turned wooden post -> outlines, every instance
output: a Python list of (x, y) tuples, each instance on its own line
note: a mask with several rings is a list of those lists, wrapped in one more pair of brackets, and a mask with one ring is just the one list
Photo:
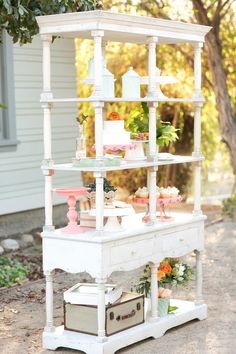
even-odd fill
[(202, 252), (197, 250), (194, 251), (194, 252), (196, 256), (196, 298), (195, 302), (197, 306), (198, 305), (203, 304), (202, 285), (203, 281), (202, 262)]
[(101, 343), (107, 341), (107, 338), (105, 334), (105, 287), (106, 279), (96, 279), (96, 283), (98, 284), (98, 334), (97, 341)]
[(53, 320), (53, 273), (50, 271), (45, 271), (44, 273), (46, 280), (46, 323), (45, 330), (46, 332), (50, 332), (54, 331)]
[(100, 98), (102, 95), (102, 69), (103, 71), (102, 64), (102, 38), (104, 35), (104, 31), (100, 30), (96, 30), (98, 31), (92, 31), (91, 34), (94, 39), (94, 87), (93, 94), (92, 96)]
[(158, 41), (158, 38), (156, 37), (150, 36), (152, 37), (148, 37), (148, 76), (149, 80), (148, 87), (148, 97), (153, 97), (157, 94), (156, 91), (156, 45)]
[(158, 268), (159, 265), (155, 264), (151, 264), (150, 266), (151, 270), (151, 316), (150, 320), (152, 321), (156, 321), (158, 318), (158, 278), (157, 274)]

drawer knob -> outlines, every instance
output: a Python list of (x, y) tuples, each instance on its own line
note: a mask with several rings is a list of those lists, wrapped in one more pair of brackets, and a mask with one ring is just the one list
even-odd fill
[(138, 252), (135, 251), (131, 251), (131, 255), (134, 255)]
[(184, 238), (182, 236), (179, 240), (182, 242), (183, 240), (184, 242)]

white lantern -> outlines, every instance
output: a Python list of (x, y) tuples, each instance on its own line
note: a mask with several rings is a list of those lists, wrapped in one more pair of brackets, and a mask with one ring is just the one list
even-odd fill
[(114, 75), (107, 69), (106, 64), (104, 64), (103, 71), (103, 85), (102, 89), (103, 95), (105, 98), (114, 98)]
[(141, 84), (140, 76), (134, 71), (132, 67), (129, 67), (129, 69), (122, 77), (122, 97), (125, 98), (140, 98), (140, 82)]
[[(114, 92), (114, 80), (115, 82), (114, 75), (107, 69), (104, 57), (102, 60), (103, 65), (102, 76), (102, 92), (104, 97), (107, 98), (114, 98), (115, 93)], [(90, 58), (88, 64), (88, 79), (90, 79), (94, 80), (94, 58)]]

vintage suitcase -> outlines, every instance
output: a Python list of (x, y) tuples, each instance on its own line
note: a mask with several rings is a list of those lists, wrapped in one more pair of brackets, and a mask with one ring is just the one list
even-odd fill
[[(124, 292), (119, 300), (111, 305), (106, 306), (105, 325), (106, 337), (116, 333), (135, 326), (144, 322), (144, 296), (136, 293), (128, 293)], [(98, 330), (97, 325), (97, 306), (85, 305), (72, 304), (64, 302), (64, 321), (65, 329), (89, 334), (96, 335)]]

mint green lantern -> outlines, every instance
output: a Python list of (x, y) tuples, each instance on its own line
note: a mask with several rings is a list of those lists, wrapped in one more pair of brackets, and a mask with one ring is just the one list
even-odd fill
[(140, 77), (133, 69), (133, 67), (129, 67), (129, 69), (122, 77), (122, 97), (125, 98), (135, 98), (139, 99), (140, 97), (140, 86), (141, 82)]
[(106, 98), (114, 98), (114, 80), (115, 82), (114, 75), (107, 69), (106, 64), (104, 64), (103, 69), (103, 84), (102, 88), (103, 96)]
[[(106, 59), (102, 58), (102, 92), (104, 97), (107, 98), (114, 98), (115, 92), (114, 94), (115, 89), (114, 84), (115, 81), (114, 76), (107, 68), (106, 65), (105, 60)], [(88, 79), (93, 80), (94, 78), (94, 58), (90, 58), (88, 64)]]

